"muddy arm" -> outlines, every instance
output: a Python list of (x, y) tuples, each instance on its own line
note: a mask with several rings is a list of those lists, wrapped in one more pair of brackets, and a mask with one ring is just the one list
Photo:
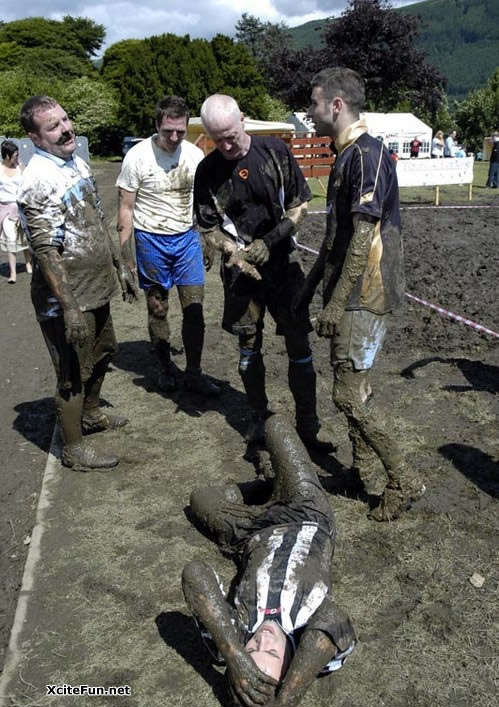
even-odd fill
[(199, 620), (210, 634), (227, 665), (229, 681), (243, 703), (249, 707), (265, 704), (274, 694), (276, 682), (260, 671), (241, 645), (235, 628), (232, 623), (228, 605), (223, 596), (213, 570), (201, 560), (194, 560), (185, 566), (182, 577), (182, 587), (186, 601), (192, 612)]
[(135, 262), (132, 250), (133, 220), (133, 214), (136, 197), (136, 192), (131, 192), (119, 187), (118, 198), (118, 211), (117, 230), (119, 234), (121, 250), (121, 255), (123, 260), (132, 271), (136, 271)]
[(275, 701), (271, 703), (272, 707), (294, 707), (299, 704), (304, 695), (316, 677), (337, 652), (337, 648), (328, 636), (321, 631), (307, 631), (302, 638)]
[(275, 703), (272, 707), (293, 707), (298, 704), (317, 675), (324, 671), (338, 670), (355, 646), (355, 634), (349, 618), (345, 611), (336, 604), (332, 595), (328, 594), (321, 605), (310, 619), (298, 646), (297, 650), (280, 688)]
[(48, 285), (52, 292), (57, 298), (63, 311), (65, 327), (65, 336), (68, 343), (75, 346), (84, 344), (87, 337), (88, 332), (83, 315), (75, 298), (68, 280), (62, 257), (54, 246), (35, 251), (41, 270)]
[(332, 294), (331, 299), (317, 318), (316, 330), (319, 336), (333, 336), (335, 328), (343, 317), (346, 305), (356, 282), (365, 270), (367, 264), (376, 226), (376, 221), (372, 222), (367, 220), (365, 215), (354, 215), (354, 233), (350, 242), (340, 276)]

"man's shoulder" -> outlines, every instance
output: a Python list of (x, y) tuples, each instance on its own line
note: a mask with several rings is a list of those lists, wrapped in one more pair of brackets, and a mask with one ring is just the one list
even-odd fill
[(199, 147), (187, 140), (183, 140), (181, 144), (181, 154), (191, 158), (199, 162), (203, 160), (205, 156), (203, 152)]
[(142, 157), (146, 154), (152, 151), (152, 136), (151, 136), (138, 142), (129, 149), (124, 158), (123, 162), (133, 162), (137, 159)]
[(253, 148), (257, 150), (267, 151), (271, 151), (284, 154), (288, 154), (288, 149), (286, 143), (280, 138), (270, 135), (252, 135), (251, 139)]

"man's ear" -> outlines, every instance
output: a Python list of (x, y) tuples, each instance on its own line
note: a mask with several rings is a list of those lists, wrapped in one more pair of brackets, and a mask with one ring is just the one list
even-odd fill
[(334, 97), (331, 103), (331, 109), (333, 116), (338, 116), (343, 108), (344, 104), (344, 102), (342, 98), (338, 96), (337, 96), (335, 97)]

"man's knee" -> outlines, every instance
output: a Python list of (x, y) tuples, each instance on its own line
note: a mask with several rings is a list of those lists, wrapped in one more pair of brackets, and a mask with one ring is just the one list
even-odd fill
[(198, 488), (193, 491), (190, 496), (190, 506), (191, 512), (196, 519), (209, 527), (216, 516), (220, 515), (220, 507), (223, 502), (239, 503), (243, 503), (243, 499), (240, 489), (234, 484), (228, 484), (224, 486), (215, 486)]
[(153, 286), (148, 290), (146, 298), (147, 304), (147, 309), (150, 317), (154, 319), (158, 319), (162, 320), (166, 318), (168, 313), (168, 291), (158, 286)]
[(369, 370), (356, 371), (351, 362), (344, 362), (334, 365), (333, 401), (338, 409), (345, 414), (350, 415), (364, 407), (366, 396), (363, 390), (368, 390)]
[(260, 331), (251, 335), (241, 335), (239, 338), (239, 342), (240, 356), (238, 369), (240, 374), (243, 374), (254, 365), (256, 365), (261, 359), (262, 335)]

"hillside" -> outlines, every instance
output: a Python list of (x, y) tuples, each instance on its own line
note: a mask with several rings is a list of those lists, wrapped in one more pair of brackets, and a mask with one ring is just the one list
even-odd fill
[[(397, 9), (397, 11), (407, 15), (419, 15), (423, 21), (422, 31), (417, 45), (427, 54), (428, 62), (436, 66), (448, 78), (448, 93), (451, 98), (462, 98), (472, 89), (484, 85), (499, 63), (499, 0), (427, 0)], [(297, 47), (313, 46), (318, 47), (322, 42), (322, 32), (328, 20), (318, 20), (306, 23), (290, 30), (292, 36)]]

